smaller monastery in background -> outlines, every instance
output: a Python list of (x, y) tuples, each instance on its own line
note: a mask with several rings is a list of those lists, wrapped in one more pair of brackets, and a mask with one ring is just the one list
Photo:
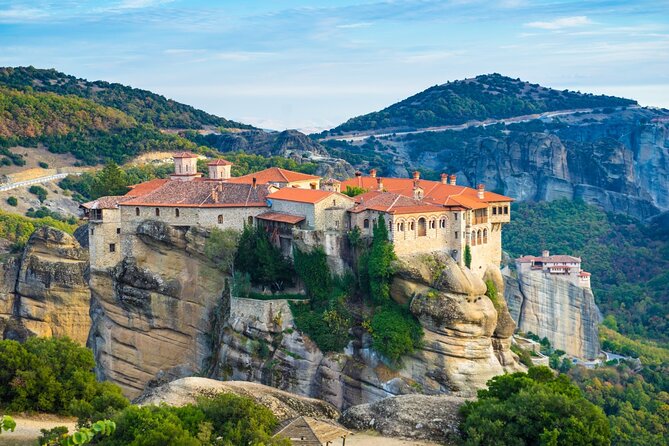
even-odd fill
[[(137, 228), (148, 220), (158, 220), (184, 232), (193, 226), (242, 230), (246, 224), (264, 228), (272, 240), (286, 256), (291, 256), (295, 238), (320, 244), (331, 259), (342, 257), (348, 232), (357, 227), (363, 238), (370, 238), (382, 216), (397, 255), (443, 251), (462, 264), (464, 251), (468, 245), (472, 255), (471, 269), (482, 274), (488, 264), (500, 265), (502, 255), (501, 240), (502, 226), (510, 221), (510, 198), (486, 190), (482, 184), (475, 189), (456, 184), (456, 175), (441, 174), (441, 181), (423, 180), (416, 171), (411, 178), (378, 177), (373, 168), (366, 177), (360, 171), (353, 177), (342, 182), (274, 167), (237, 177), (231, 175), (232, 163), (222, 159), (209, 161), (207, 177), (197, 171), (197, 160), (201, 156), (188, 152), (174, 154), (175, 170), (169, 179), (156, 179), (133, 186), (125, 195), (104, 197), (81, 205), (89, 222), (91, 269), (103, 269), (115, 266), (121, 259), (137, 255)], [(352, 187), (361, 193), (354, 197), (341, 193)]]
[(590, 288), (590, 281), (591, 273), (582, 270), (581, 265), (581, 258), (567, 255), (550, 255), (549, 250), (544, 250), (541, 256), (523, 256), (515, 260), (517, 270), (522, 273), (526, 273), (532, 271), (540, 271), (547, 275), (556, 276), (566, 279), (583, 288)]

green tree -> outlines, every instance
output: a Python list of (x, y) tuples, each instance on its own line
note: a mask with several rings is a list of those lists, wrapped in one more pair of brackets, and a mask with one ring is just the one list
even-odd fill
[(39, 201), (43, 203), (47, 198), (48, 194), (48, 191), (42, 187), (41, 186), (33, 185), (27, 190), (31, 193), (37, 196), (39, 200)]
[(127, 185), (128, 185), (125, 174), (115, 162), (109, 161), (105, 166), (97, 177), (92, 189), (93, 194), (98, 197), (108, 195), (124, 195), (128, 190)]
[(18, 201), (16, 197), (12, 196), (11, 196), (6, 199), (8, 200), (6, 200), (9, 205), (12, 206), (16, 207), (18, 205)]
[(374, 302), (387, 302), (390, 298), (390, 281), (394, 272), (392, 264), (396, 258), (393, 245), (388, 238), (388, 229), (382, 214), (373, 229), (373, 236), (372, 245), (367, 260), (367, 270), (371, 297)]
[(478, 391), (478, 401), (465, 403), (461, 410), (463, 417), (461, 428), (463, 435), (463, 445), (512, 445), (516, 446), (531, 445), (609, 445), (611, 440), (610, 428), (602, 410), (586, 400), (580, 390), (564, 375), (555, 376), (548, 367), (533, 367), (526, 373), (497, 376), (488, 382), (488, 389)]
[(216, 264), (224, 272), (232, 275), (234, 272), (234, 261), (237, 251), (241, 235), (239, 231), (232, 229), (221, 230), (217, 228), (213, 228), (210, 233), (205, 243), (204, 252), (206, 256)]
[(464, 261), (465, 265), (467, 268), (471, 268), (472, 257), (470, 245), (466, 245), (464, 249)]

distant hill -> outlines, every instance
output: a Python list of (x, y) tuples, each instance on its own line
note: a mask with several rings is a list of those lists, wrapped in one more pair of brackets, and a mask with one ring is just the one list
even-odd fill
[(31, 67), (0, 67), (0, 86), (23, 90), (28, 89), (41, 92), (50, 92), (62, 95), (73, 95), (88, 99), (102, 105), (115, 108), (124, 112), (135, 119), (140, 123), (151, 124), (159, 128), (199, 129), (205, 126), (211, 126), (225, 128), (240, 128), (249, 129), (253, 127), (216, 116), (164, 97), (146, 90), (138, 89), (119, 84), (102, 81), (90, 81), (62, 73), (52, 69), (40, 69)]
[(565, 90), (561, 91), (503, 76), (496, 73), (434, 86), (380, 111), (353, 118), (324, 134), (337, 135), (344, 133), (379, 130), (409, 130), (430, 127), (461, 124), (473, 120), (498, 119), (558, 110), (635, 105), (637, 101), (609, 96), (586, 94)]
[(12, 163), (23, 166), (22, 155), (14, 153), (9, 149), (17, 146), (29, 148), (42, 144), (54, 153), (71, 153), (83, 164), (93, 165), (110, 160), (123, 163), (140, 153), (151, 151), (166, 151), (197, 150), (197, 144), (167, 130), (174, 129), (198, 130), (206, 126), (216, 129), (237, 129), (252, 130), (254, 127), (227, 120), (147, 91), (101, 81), (92, 82), (61, 73), (53, 69), (47, 70), (30, 67), (5, 68), (0, 68), (0, 165)]

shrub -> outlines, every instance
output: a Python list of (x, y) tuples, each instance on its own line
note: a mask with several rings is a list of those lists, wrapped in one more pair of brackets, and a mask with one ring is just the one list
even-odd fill
[(471, 249), (469, 245), (465, 245), (464, 252), (463, 256), (466, 268), (471, 268), (472, 257), (471, 253)]
[(217, 228), (213, 228), (205, 243), (204, 250), (205, 255), (221, 269), (224, 273), (231, 273), (233, 269), (234, 260), (241, 235), (239, 231), (232, 229), (221, 230)]
[(349, 339), (348, 331), (351, 325), (350, 317), (340, 308), (331, 310), (319, 309), (312, 309), (309, 304), (290, 301), (289, 303), (296, 327), (301, 331), (307, 334), (318, 346), (324, 352), (340, 352), (348, 345)]
[(14, 207), (18, 205), (18, 199), (15, 197), (13, 196), (9, 196), (6, 201), (10, 206), (14, 206)]
[(373, 343), (373, 348), (387, 358), (393, 363), (397, 364), (403, 355), (411, 353), (417, 348), (420, 347), (423, 334), (423, 330), (421, 325), (409, 311), (393, 303), (389, 303), (376, 312), (371, 321), (371, 332)]
[(0, 341), (0, 407), (13, 411), (42, 411), (46, 412), (81, 415), (85, 406), (89, 415), (127, 406), (128, 402), (121, 394), (119, 388), (108, 383), (98, 383), (93, 372), (94, 360), (91, 351), (78, 345), (67, 338), (30, 338), (23, 344), (9, 340)]
[(27, 190), (31, 193), (37, 196), (40, 202), (44, 202), (47, 198), (48, 193), (47, 190), (40, 186), (34, 185)]
[(49, 164), (45, 162), (41, 161), (39, 163), (38, 161), (38, 166), (44, 169), (48, 169), (49, 168)]
[(267, 235), (262, 228), (250, 226), (245, 226), (240, 237), (237, 251), (234, 262), (237, 269), (250, 275), (252, 282), (258, 284), (270, 287), (275, 290), (282, 290), (286, 284), (291, 283), (293, 275), (291, 265), (282, 255), (280, 251), (270, 241)]
[(319, 304), (325, 302), (328, 298), (332, 290), (332, 279), (327, 262), (324, 250), (320, 246), (310, 252), (303, 252), (296, 248), (294, 250), (294, 267), (298, 276), (304, 284), (308, 295), (314, 301), (313, 304), (317, 306)]
[(532, 367), (528, 372), (497, 376), (488, 382), (488, 389), (478, 391), (478, 401), (465, 403), (461, 410), (464, 418), (460, 426), (463, 434), (463, 444), (468, 446), (481, 445), (556, 445), (560, 444), (609, 445), (611, 435), (607, 420), (602, 410), (586, 400), (579, 389), (571, 383), (566, 375), (555, 376), (548, 367)]

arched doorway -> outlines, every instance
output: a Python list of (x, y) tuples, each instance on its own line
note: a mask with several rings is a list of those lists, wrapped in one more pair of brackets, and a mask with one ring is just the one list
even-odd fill
[(417, 236), (426, 236), (426, 219), (422, 217), (418, 219), (418, 223)]

